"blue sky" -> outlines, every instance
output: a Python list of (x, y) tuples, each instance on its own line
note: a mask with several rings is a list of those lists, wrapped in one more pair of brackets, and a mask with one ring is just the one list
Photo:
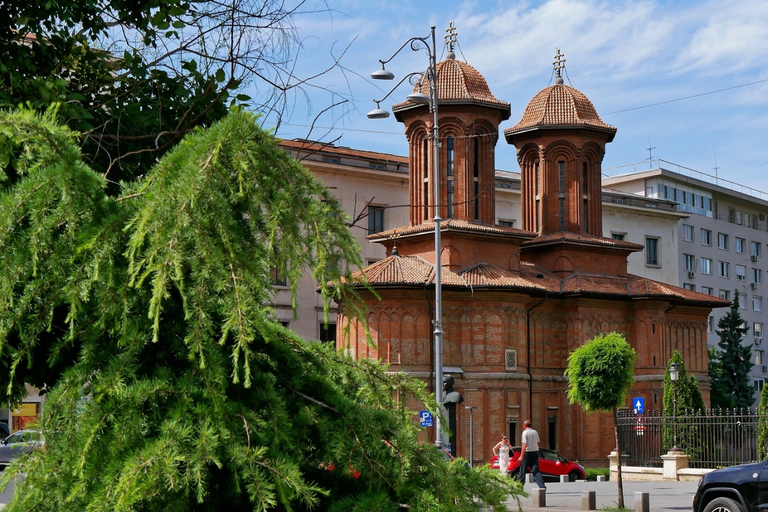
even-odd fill
[[(457, 59), (465, 60), (483, 74), (496, 98), (511, 102), (512, 117), (501, 125), (501, 130), (517, 124), (530, 98), (553, 82), (552, 61), (558, 47), (566, 55), (566, 83), (588, 95), (604, 121), (619, 128), (615, 140), (607, 146), (603, 168), (643, 162), (653, 157), (768, 192), (768, 3), (761, 0), (698, 1), (626, 0), (475, 1), (329, 0), (313, 5), (330, 7), (330, 11), (296, 18), (303, 44), (297, 58), (296, 74), (306, 76), (324, 68), (343, 53), (342, 68), (318, 79), (322, 87), (295, 98), (289, 119), (276, 132), (282, 138), (304, 137), (328, 141), (338, 138), (337, 145), (403, 155), (408, 152), (402, 125), (393, 119), (371, 121), (365, 116), (394, 83), (374, 81), (368, 75), (412, 36), (427, 36), (431, 25), (436, 25), (440, 60), (445, 59), (443, 37), (451, 20), (458, 30)], [(398, 77), (427, 67), (426, 54), (405, 49), (386, 67)], [(514, 151), (501, 137), (497, 147), (497, 169), (518, 171)], [(404, 99), (412, 87), (404, 83), (381, 106), (387, 109)], [(324, 112), (332, 102), (345, 102)], [(319, 113), (311, 133), (308, 127)]]

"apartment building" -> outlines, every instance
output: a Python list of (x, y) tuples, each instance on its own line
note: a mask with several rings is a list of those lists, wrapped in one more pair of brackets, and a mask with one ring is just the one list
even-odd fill
[[(743, 342), (753, 346), (753, 381), (756, 391), (761, 390), (768, 375), (768, 361), (763, 343), (766, 320), (765, 308), (768, 297), (768, 285), (765, 272), (768, 268), (768, 219), (768, 193), (661, 160), (654, 160), (649, 167), (648, 161), (642, 165), (651, 169), (641, 171), (636, 165), (604, 170), (603, 187), (655, 199), (667, 199), (675, 202), (677, 210), (689, 215), (679, 220), (676, 229), (679, 240), (677, 252), (666, 256), (667, 247), (657, 241), (655, 234), (645, 234), (644, 264), (649, 271), (664, 266), (670, 257), (676, 259), (679, 285), (688, 289), (730, 300), (739, 293), (740, 312), (749, 330)], [(726, 313), (727, 309), (714, 309), (708, 321), (708, 345), (715, 346), (719, 340), (715, 331), (720, 317)], [(759, 393), (755, 393), (755, 403), (759, 402)]]

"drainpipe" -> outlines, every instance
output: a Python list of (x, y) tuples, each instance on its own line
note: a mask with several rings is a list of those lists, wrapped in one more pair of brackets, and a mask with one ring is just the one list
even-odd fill
[(548, 296), (547, 292), (545, 292), (544, 298), (526, 311), (526, 332), (527, 354), (527, 366), (529, 378), (529, 408), (528, 419), (532, 419), (532, 404), (533, 382), (531, 368), (531, 357), (532, 353), (531, 340), (531, 333), (530, 313), (540, 305), (547, 300)]

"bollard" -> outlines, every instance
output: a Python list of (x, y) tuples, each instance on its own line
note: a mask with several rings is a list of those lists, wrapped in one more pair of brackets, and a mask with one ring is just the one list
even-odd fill
[(581, 499), (582, 503), (581, 510), (596, 510), (596, 491), (582, 491)]
[(634, 492), (634, 512), (649, 512), (650, 509), (649, 504), (649, 493), (645, 492)]
[(568, 475), (560, 475), (560, 483), (570, 482), (569, 477)]
[(597, 481), (599, 482), (603, 482), (607, 480), (605, 475), (597, 475)]
[(546, 507), (546, 489), (542, 488), (537, 488), (531, 491), (532, 503), (532, 507), (537, 508), (541, 508)]
[(527, 473), (525, 476), (525, 483), (528, 484), (534, 483), (534, 478), (532, 473)]

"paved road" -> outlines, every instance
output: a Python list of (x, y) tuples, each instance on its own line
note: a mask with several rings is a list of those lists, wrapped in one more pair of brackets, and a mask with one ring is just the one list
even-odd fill
[[(546, 500), (546, 508), (532, 507), (532, 497), (522, 498), (521, 503), (525, 512), (581, 512), (582, 492), (592, 490), (596, 492), (596, 510), (608, 507), (616, 507), (618, 499), (617, 482), (582, 482), (568, 483), (547, 483)], [(669, 481), (646, 482), (624, 481), (624, 506), (634, 510), (635, 492), (649, 492), (649, 512), (690, 512), (693, 498), (699, 482), (681, 482)], [(507, 502), (508, 510), (517, 510), (517, 503), (512, 499)], [(531, 492), (538, 487), (534, 484), (525, 484), (525, 490)]]

